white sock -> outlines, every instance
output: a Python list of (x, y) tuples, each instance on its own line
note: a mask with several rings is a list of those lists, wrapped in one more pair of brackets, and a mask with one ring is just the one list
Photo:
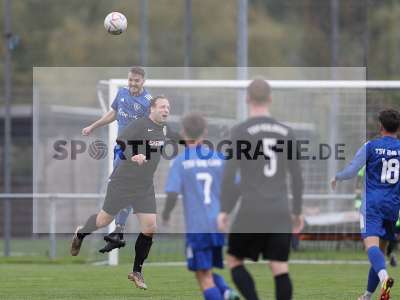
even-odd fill
[(382, 270), (378, 272), (378, 276), (380, 280), (381, 284), (383, 284), (383, 283), (389, 276), (386, 270), (387, 269), (382, 269)]
[(363, 293), (364, 300), (371, 300), (372, 294), (371, 292), (367, 291), (365, 291), (364, 295)]
[(230, 290), (228, 288), (226, 291), (225, 289), (224, 296), (223, 298), (226, 299), (224, 300), (229, 299), (230, 294)]

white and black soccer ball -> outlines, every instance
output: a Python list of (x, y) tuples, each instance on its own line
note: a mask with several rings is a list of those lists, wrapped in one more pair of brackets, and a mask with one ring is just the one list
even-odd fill
[(125, 16), (121, 13), (117, 12), (110, 12), (106, 17), (104, 21), (104, 26), (108, 33), (112, 34), (113, 35), (119, 35), (126, 31), (127, 27), (127, 20)]

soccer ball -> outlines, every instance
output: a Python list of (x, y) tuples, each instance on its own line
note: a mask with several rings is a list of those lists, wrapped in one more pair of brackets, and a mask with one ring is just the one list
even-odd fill
[(125, 16), (121, 13), (117, 12), (110, 12), (106, 17), (104, 21), (104, 26), (105, 28), (108, 32), (109, 33), (113, 35), (119, 35), (127, 30), (127, 20)]

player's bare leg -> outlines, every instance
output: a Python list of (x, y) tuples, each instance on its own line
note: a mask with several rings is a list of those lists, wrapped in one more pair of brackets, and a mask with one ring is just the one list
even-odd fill
[(141, 232), (146, 235), (151, 236), (155, 233), (157, 229), (156, 218), (156, 214), (150, 213), (137, 213), (136, 215), (138, 219), (140, 224)]
[(201, 270), (195, 271), (195, 276), (198, 282), (199, 286), (203, 293), (205, 298), (227, 300), (239, 300), (240, 298), (238, 293), (227, 286), (225, 282), (223, 280), (224, 289), (222, 290), (218, 283), (214, 280), (215, 276), (220, 276), (221, 280), (223, 279), (222, 276), (216, 274), (211, 270)]
[(97, 214), (93, 215), (89, 217), (84, 226), (78, 226), (72, 240), (71, 245), (70, 252), (72, 256), (76, 256), (79, 254), (81, 246), (82, 246), (83, 240), (86, 236), (99, 229), (106, 226), (111, 223), (114, 217), (110, 215), (103, 210), (102, 210)]
[(196, 271), (195, 274), (196, 278), (201, 289), (203, 291), (210, 288), (215, 287), (215, 286), (212, 275), (212, 271), (210, 270), (198, 270), (200, 271)]
[(147, 285), (145, 284), (142, 272), (142, 267), (145, 260), (148, 256), (152, 243), (152, 238), (157, 229), (156, 222), (156, 214), (148, 213), (137, 213), (137, 215), (140, 225), (141, 230), (135, 244), (135, 256), (133, 268), (133, 272), (128, 274), (128, 279), (134, 282), (137, 287), (143, 289), (147, 289)]
[(195, 274), (196, 278), (201, 289), (206, 299), (218, 299), (223, 300), (223, 296), (221, 294), (219, 290), (216, 286), (213, 279), (212, 270), (199, 270), (195, 272)]

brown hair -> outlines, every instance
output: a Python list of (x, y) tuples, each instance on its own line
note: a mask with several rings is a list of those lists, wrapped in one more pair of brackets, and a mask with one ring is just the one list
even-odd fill
[(161, 99), (165, 99), (169, 100), (168, 99), (166, 96), (162, 95), (157, 95), (159, 96), (156, 96), (150, 100), (150, 105), (151, 107), (155, 107), (157, 103), (158, 100)]
[(138, 66), (135, 66), (131, 68), (129, 72), (133, 74), (137, 74), (142, 76), (143, 78), (145, 77), (145, 73), (144, 69)]
[(252, 81), (249, 85), (247, 89), (247, 93), (248, 97), (253, 103), (262, 104), (267, 103), (271, 94), (271, 88), (270, 86), (265, 80), (261, 78), (257, 78)]
[(182, 123), (183, 129), (188, 138), (194, 139), (197, 139), (205, 132), (207, 125), (206, 121), (203, 116), (198, 113), (191, 113), (187, 115), (182, 119)]
[(400, 126), (400, 114), (397, 110), (391, 109), (385, 109), (387, 110), (383, 110), (379, 113), (378, 118), (384, 129), (388, 132), (392, 133), (396, 133)]

